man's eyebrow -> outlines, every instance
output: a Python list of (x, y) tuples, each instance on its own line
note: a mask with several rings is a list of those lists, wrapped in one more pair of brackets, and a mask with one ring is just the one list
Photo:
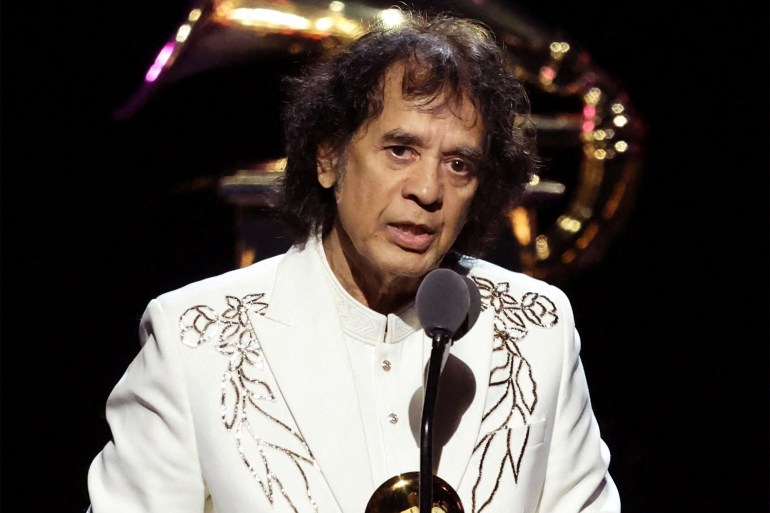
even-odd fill
[(424, 146), (424, 142), (422, 138), (416, 135), (407, 132), (400, 128), (396, 128), (383, 134), (382, 138), (385, 143), (409, 146)]
[(451, 155), (459, 155), (464, 159), (476, 164), (480, 163), (483, 159), (482, 153), (477, 149), (466, 146), (462, 146), (457, 148), (453, 151), (448, 153)]
[[(384, 143), (389, 144), (420, 147), (425, 145), (424, 141), (420, 136), (407, 132), (399, 127), (383, 134), (382, 139)], [(447, 155), (458, 155), (463, 158), (475, 163), (482, 161), (483, 157), (482, 152), (475, 148), (467, 146), (460, 146), (444, 153)]]

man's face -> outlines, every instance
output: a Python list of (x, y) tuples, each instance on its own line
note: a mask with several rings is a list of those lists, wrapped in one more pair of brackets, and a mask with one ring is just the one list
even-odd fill
[(444, 98), (440, 97), (427, 107), (441, 107), (433, 111), (403, 99), (401, 93), (402, 68), (396, 66), (385, 75), (383, 108), (380, 115), (355, 133), (344, 155), (340, 157), (319, 155), (318, 180), (326, 188), (334, 187), (337, 205), (337, 217), (330, 237), (326, 237), (325, 244), (332, 268), (339, 277), (351, 274), (386, 285), (399, 285), (403, 288), (414, 287), (421, 277), (437, 266), (456, 240), (466, 221), (470, 205), (478, 186), (477, 174), (482, 156), (484, 129), (471, 103), (467, 101), (458, 106), (442, 106)]

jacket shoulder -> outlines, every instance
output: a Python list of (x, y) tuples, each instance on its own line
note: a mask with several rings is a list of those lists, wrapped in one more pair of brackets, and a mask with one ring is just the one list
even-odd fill
[(485, 260), (471, 257), (466, 257), (461, 260), (461, 265), (481, 289), (487, 289), (488, 295), (493, 292), (508, 295), (517, 299), (534, 294), (546, 297), (561, 309), (571, 312), (572, 308), (569, 298), (560, 288), (541, 279), (516, 271), (511, 270)]
[(526, 289), (537, 292), (545, 291), (562, 294), (564, 293), (556, 286), (545, 281), (518, 271), (514, 271), (486, 260), (476, 258), (466, 257), (461, 260), (461, 266), (467, 270), (469, 275), (473, 277), (484, 279), (497, 283), (507, 283), (511, 287), (517, 289)]

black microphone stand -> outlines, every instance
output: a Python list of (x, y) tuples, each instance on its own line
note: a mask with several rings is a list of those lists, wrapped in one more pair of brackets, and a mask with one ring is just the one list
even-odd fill
[(419, 484), (419, 513), (431, 513), (433, 504), (433, 478), (432, 459), (433, 453), (432, 448), (433, 444), (432, 427), (442, 365), (446, 352), (451, 344), (451, 337), (441, 330), (436, 330), (432, 337), (432, 347), (426, 384), (422, 415), (421, 448)]

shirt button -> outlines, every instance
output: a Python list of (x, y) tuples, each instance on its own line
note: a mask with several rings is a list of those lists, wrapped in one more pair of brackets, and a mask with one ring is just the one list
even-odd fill
[(391, 362), (387, 360), (383, 360), (381, 364), (382, 369), (387, 372), (388, 371), (391, 369)]
[(392, 424), (396, 424), (398, 421), (398, 416), (394, 413), (390, 413), (388, 416), (388, 421)]

